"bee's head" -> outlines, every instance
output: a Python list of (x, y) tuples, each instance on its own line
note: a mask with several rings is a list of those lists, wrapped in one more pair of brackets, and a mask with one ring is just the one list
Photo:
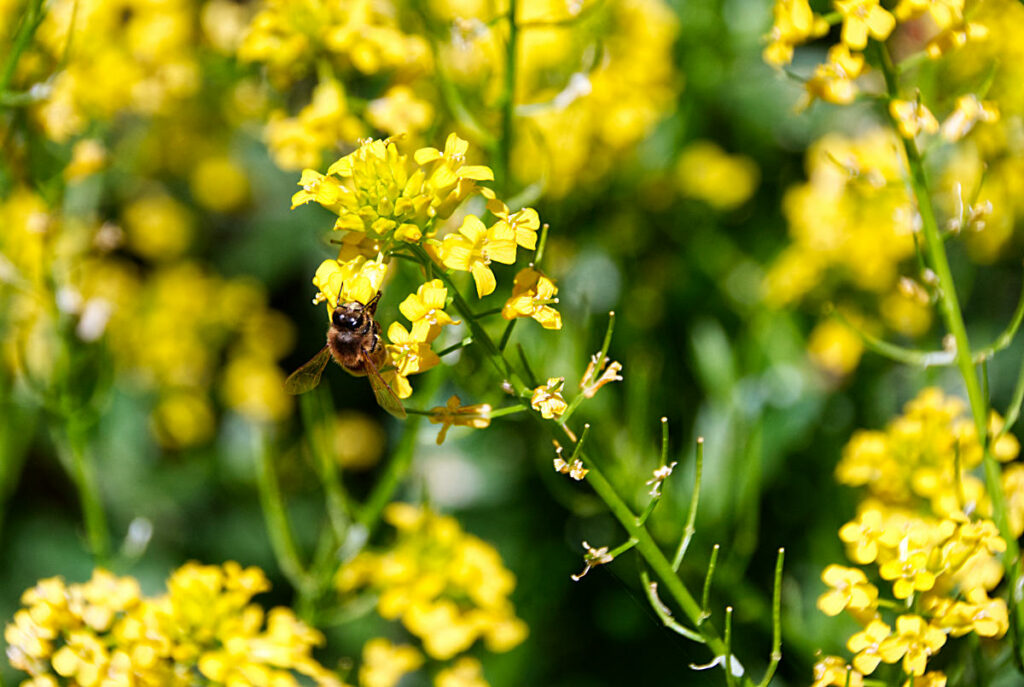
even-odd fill
[(349, 330), (357, 328), (361, 319), (361, 313), (358, 309), (350, 307), (349, 305), (339, 305), (334, 311), (332, 315), (332, 323), (335, 328), (343, 330)]

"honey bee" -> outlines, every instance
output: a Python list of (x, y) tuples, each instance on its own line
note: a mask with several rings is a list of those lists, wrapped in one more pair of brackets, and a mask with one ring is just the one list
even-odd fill
[(355, 301), (344, 303), (339, 302), (331, 315), (331, 325), (327, 333), (327, 344), (313, 358), (292, 373), (284, 382), (285, 390), (293, 394), (299, 394), (309, 391), (319, 384), (323, 371), (331, 357), (343, 368), (353, 376), (367, 376), (377, 401), (382, 408), (397, 418), (405, 419), (406, 413), (398, 397), (381, 376), (379, 371), (386, 358), (386, 349), (382, 339), (380, 324), (373, 318), (381, 294), (379, 290), (376, 295), (366, 304)]

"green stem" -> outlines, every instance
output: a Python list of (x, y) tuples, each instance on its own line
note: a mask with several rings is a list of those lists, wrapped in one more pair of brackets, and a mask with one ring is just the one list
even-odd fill
[(699, 436), (697, 440), (695, 474), (695, 479), (687, 519), (681, 540), (672, 561), (672, 570), (678, 572), (695, 532), (695, 524), (702, 478), (702, 473), (704, 449), (704, 438)]
[(109, 563), (110, 549), (109, 530), (96, 479), (95, 468), (88, 444), (88, 429), (86, 421), (77, 415), (72, 415), (66, 419), (66, 452), (80, 500), (90, 549), (99, 566), (105, 566)]
[(508, 17), (509, 31), (506, 47), (506, 62), (504, 92), (502, 103), (502, 134), (499, 146), (498, 168), (500, 173), (499, 183), (505, 196), (509, 195), (511, 188), (511, 159), (512, 143), (514, 135), (515, 95), (518, 49), (518, 35), (519, 27), (517, 19), (518, 0), (509, 0)]
[[(975, 369), (968, 337), (944, 243), (932, 203), (922, 158), (914, 141), (901, 137), (909, 172), (909, 181), (920, 212), (925, 243), (939, 287), (939, 301), (940, 311), (947, 329), (953, 335), (956, 345), (956, 361), (966, 388), (978, 440), (984, 450), (984, 467), (987, 489), (991, 499), (994, 519), (1007, 546), (1004, 558), (1008, 563), (1011, 590), (1017, 590), (1020, 573), (1020, 552), (1018, 543), (1009, 526), (1006, 498), (1002, 487), (1000, 467), (991, 452), (987, 437), (988, 399), (984, 395)], [(899, 94), (896, 71), (887, 48), (882, 44), (878, 50), (889, 98), (896, 98)], [(1018, 633), (1022, 628), (1022, 600), (1011, 595), (1011, 603), (1015, 612)], [(898, 130), (897, 123), (886, 107), (894, 130)], [(1017, 643), (1018, 653), (1022, 646)]]
[(601, 471), (584, 451), (579, 454), (589, 471), (586, 480), (605, 503), (632, 540), (636, 541), (636, 548), (684, 614), (698, 630), (708, 647), (717, 656), (728, 657), (728, 650), (722, 638), (711, 623), (706, 621), (705, 613), (673, 569), (670, 561), (666, 558), (645, 527), (640, 524), (637, 518), (603, 475)]
[(42, 11), (43, 0), (31, 0), (14, 39), (12, 48), (0, 77), (0, 94), (5, 94), (8, 90), (14, 76), (17, 65), (23, 52), (27, 48), (44, 16)]
[(351, 506), (337, 470), (337, 466), (325, 444), (331, 436), (333, 416), (325, 406), (323, 389), (318, 389), (300, 396), (300, 410), (313, 459), (315, 465), (326, 495), (328, 517), (335, 534), (339, 541), (343, 541), (350, 523), (349, 516)]
[(270, 446), (271, 440), (261, 428), (253, 427), (257, 465), (257, 478), (260, 501), (268, 534), (275, 557), (282, 572), (296, 590), (304, 596), (316, 587), (314, 583), (301, 562), (289, 522), (287, 511), (283, 501)]
[[(378, 523), (383, 510), (392, 499), (411, 467), (419, 434), (423, 420), (423, 415), (412, 413), (403, 424), (404, 430), (399, 444), (386, 468), (357, 515), (356, 522), (363, 528), (366, 539), (371, 536)], [(435, 395), (440, 379), (439, 375), (429, 375), (423, 389), (425, 397), (429, 399)]]

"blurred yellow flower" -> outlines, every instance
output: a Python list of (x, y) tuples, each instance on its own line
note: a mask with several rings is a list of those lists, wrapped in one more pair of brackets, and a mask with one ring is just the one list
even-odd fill
[(910, 101), (897, 99), (892, 99), (889, 104), (889, 110), (892, 117), (896, 120), (900, 134), (905, 138), (912, 139), (922, 132), (933, 135), (939, 131), (939, 123), (929, 109), (919, 100)]
[(840, 378), (847, 376), (857, 367), (864, 349), (864, 345), (860, 335), (849, 326), (838, 320), (831, 318), (818, 323), (810, 335), (807, 346), (809, 355), (812, 361), (818, 368), (835, 377)]
[(408, 645), (395, 645), (386, 638), (373, 638), (364, 643), (362, 662), (359, 671), (359, 687), (394, 687), (404, 674), (416, 671), (423, 663), (423, 656), (415, 647)]
[(841, 40), (850, 48), (857, 50), (862, 50), (866, 47), (869, 34), (873, 38), (880, 41), (885, 40), (895, 27), (896, 21), (895, 17), (881, 6), (878, 0), (835, 0), (835, 7), (842, 16), (843, 23), (841, 34)]
[(190, 179), (190, 185), (193, 197), (202, 206), (218, 212), (228, 212), (236, 210), (245, 203), (249, 195), (249, 181), (244, 169), (227, 155), (216, 155), (203, 158), (192, 172)]
[(434, 687), (488, 687), (488, 682), (483, 678), (482, 666), (477, 659), (470, 657), (461, 657), (451, 666), (440, 671), (434, 679)]
[(685, 196), (704, 201), (716, 209), (724, 211), (733, 209), (741, 205), (749, 199), (758, 185), (760, 174), (756, 162), (745, 156), (728, 154), (712, 141), (694, 141), (683, 150), (676, 164), (675, 173), (677, 185)]
[(123, 221), (127, 234), (129, 247), (139, 255), (150, 260), (164, 261), (179, 257), (190, 247), (193, 234), (193, 220), (185, 206), (165, 193), (159, 192), (143, 196), (129, 203), (123, 210)]

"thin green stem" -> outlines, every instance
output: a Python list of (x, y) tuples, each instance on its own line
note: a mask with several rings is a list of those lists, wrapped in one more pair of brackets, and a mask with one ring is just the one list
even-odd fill
[(1019, 296), (1017, 305), (1013, 315), (1007, 327), (996, 339), (991, 346), (979, 350), (975, 353), (974, 358), (975, 362), (979, 362), (991, 358), (998, 352), (1005, 349), (1011, 344), (1024, 318), (1024, 280), (1022, 280), (1021, 292)]
[[(702, 606), (698, 604), (672, 568), (670, 563), (657, 545), (644, 526), (638, 524), (636, 517), (607, 480), (599, 468), (582, 450), (579, 454), (589, 471), (586, 480), (609, 508), (631, 539), (636, 540), (636, 548), (685, 615), (699, 630), (710, 650), (717, 656), (727, 656), (727, 651), (724, 642), (713, 626), (707, 622)], [(713, 562), (717, 555), (717, 546), (712, 555)]]
[(330, 412), (326, 407), (325, 394), (321, 388), (300, 396), (300, 410), (314, 464), (325, 491), (328, 517), (335, 534), (339, 541), (343, 541), (350, 523), (349, 514), (352, 508), (340, 478), (336, 464), (326, 444), (331, 434), (333, 418)]
[(30, 0), (28, 7), (22, 18), (22, 22), (19, 27), (3, 70), (0, 74), (0, 94), (5, 94), (8, 90), (13, 79), (17, 65), (22, 54), (29, 45), (44, 15), (42, 11), (43, 0)]
[(769, 665), (763, 678), (757, 687), (768, 687), (777, 669), (782, 657), (781, 648), (781, 589), (785, 550), (781, 547), (778, 552), (773, 584), (772, 605), (772, 624), (773, 628), (772, 649)]
[(704, 449), (704, 437), (698, 437), (697, 442), (696, 455), (695, 478), (688, 514), (682, 537), (672, 561), (672, 570), (678, 572), (695, 532), (695, 522), (697, 513), (702, 476)]
[(473, 337), (465, 337), (460, 341), (438, 352), (438, 357), (442, 357), (468, 346), (473, 343)]
[(1018, 378), (1016, 383), (1011, 401), (1004, 415), (1004, 422), (1003, 426), (993, 438), (993, 444), (1008, 432), (1018, 420), (1022, 404), (1024, 401), (1024, 365), (1021, 365), (1018, 374)]
[[(610, 310), (608, 323), (601, 348), (593, 359), (595, 366), (603, 367), (612, 338), (614, 330), (615, 318), (615, 312)], [(579, 393), (572, 400), (558, 421), (564, 427), (575, 411), (586, 397), (585, 393)]]
[(255, 445), (254, 449), (257, 465), (257, 479), (260, 501), (271, 546), (281, 571), (293, 586), (301, 594), (307, 594), (315, 585), (302, 563), (294, 540), (285, 505), (282, 497), (274, 463), (270, 439), (262, 429), (254, 426), (253, 431)]
[[(931, 264), (938, 281), (940, 311), (947, 329), (953, 335), (956, 345), (956, 361), (965, 385), (979, 443), (985, 448), (983, 461), (987, 488), (991, 499), (994, 519), (1007, 545), (1003, 560), (1007, 562), (1011, 589), (1016, 590), (1020, 579), (1020, 550), (1016, 539), (1009, 526), (1006, 498), (1002, 487), (1000, 467), (991, 452), (987, 437), (988, 402), (983, 393), (973, 361), (968, 337), (944, 243), (932, 203), (922, 158), (914, 141), (901, 137), (909, 172), (909, 182), (915, 198), (922, 221), (922, 229)], [(889, 98), (896, 98), (899, 94), (896, 71), (887, 48), (882, 44), (878, 51)], [(1020, 633), (1024, 619), (1022, 611), (1022, 599), (1010, 597), (1016, 618), (1016, 630)], [(894, 130), (898, 128), (897, 123), (886, 107)], [(1022, 651), (1018, 641), (1016, 650)]]
[(642, 567), (640, 574), (643, 587), (651, 607), (662, 622), (667, 628), (693, 641), (700, 643), (705, 643), (704, 638), (698, 633), (678, 623), (672, 616), (670, 609), (663, 603), (658, 595), (656, 581), (651, 581), (647, 569)]
[(715, 544), (712, 549), (708, 567), (705, 576), (701, 599), (701, 608), (699, 624), (704, 622), (711, 615), (709, 605), (711, 585), (716, 567), (720, 548), (720, 544)]
[(110, 555), (110, 538), (106, 515), (102, 502), (96, 478), (95, 467), (89, 445), (87, 423), (78, 414), (72, 414), (66, 421), (66, 449), (75, 484), (80, 500), (90, 549), (99, 566), (107, 566)]
[(514, 136), (515, 102), (515, 95), (518, 54), (518, 33), (519, 29), (517, 13), (518, 7), (518, 0), (509, 0), (508, 15), (508, 36), (506, 45), (504, 94), (502, 100), (502, 134), (498, 146), (499, 155), (498, 160), (498, 166), (500, 174), (499, 181), (501, 189), (505, 196), (509, 196), (511, 189), (511, 153)]

